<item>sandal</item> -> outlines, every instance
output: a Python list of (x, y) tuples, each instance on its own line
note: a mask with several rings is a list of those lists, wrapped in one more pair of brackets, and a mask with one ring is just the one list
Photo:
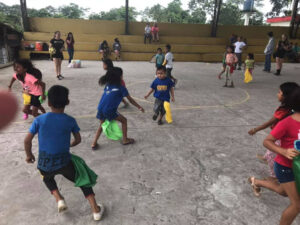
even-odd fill
[(134, 143), (136, 141), (133, 139), (128, 138), (127, 140), (129, 141), (125, 143), (123, 142), (122, 141), (122, 145), (129, 145)]
[(92, 150), (97, 150), (99, 148), (99, 144), (97, 143), (98, 144), (94, 145), (91, 146)]
[(256, 177), (252, 176), (248, 178), (248, 181), (249, 183), (252, 187), (253, 192), (256, 197), (260, 197), (261, 193), (261, 188), (256, 186), (255, 183), (255, 178)]
[(58, 80), (62, 80), (61, 76), (59, 74), (57, 77)]

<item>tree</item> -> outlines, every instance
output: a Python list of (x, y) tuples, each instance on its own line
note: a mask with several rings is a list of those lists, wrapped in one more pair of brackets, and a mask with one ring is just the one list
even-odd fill
[(77, 19), (82, 18), (89, 9), (87, 8), (83, 8), (78, 6), (77, 4), (72, 3), (69, 5), (65, 5), (61, 7), (58, 8), (58, 17), (68, 18), (73, 19)]
[(266, 15), (271, 16), (279, 16), (282, 12), (284, 15), (288, 15), (291, 14), (291, 11), (287, 9), (290, 9), (292, 2), (292, 0), (270, 0), (270, 1), (272, 5), (272, 10)]
[(242, 17), (243, 16), (242, 13), (238, 7), (239, 6), (233, 5), (229, 3), (230, 4), (222, 4), (220, 16), (219, 20), (219, 24), (222, 25), (241, 25), (243, 24)]
[(23, 28), (22, 27), (21, 14), (20, 7), (21, 6), (17, 5), (8, 6), (0, 2), (0, 22), (8, 24), (15, 28), (16, 30), (21, 31), (22, 31)]
[[(95, 13), (91, 14), (90, 13), (89, 19), (100, 20), (111, 20), (124, 21), (125, 19), (126, 10), (124, 6), (121, 6), (123, 7), (111, 9), (110, 11), (106, 12), (101, 11), (100, 13), (96, 14)], [(136, 8), (134, 7), (129, 7), (129, 21), (136, 21), (136, 17), (140, 14), (136, 11)]]

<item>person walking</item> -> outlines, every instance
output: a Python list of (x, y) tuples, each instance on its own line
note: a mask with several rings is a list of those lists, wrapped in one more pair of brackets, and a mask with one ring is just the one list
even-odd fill
[(55, 66), (56, 75), (58, 80), (62, 80), (64, 78), (61, 74), (61, 66), (63, 58), (64, 42), (65, 41), (61, 39), (61, 35), (60, 31), (56, 31), (54, 34), (54, 38), (50, 40), (50, 48), (53, 48), (53, 52), (52, 56)]
[(274, 41), (273, 32), (268, 32), (268, 34), (267, 34), (269, 38), (269, 40), (267, 46), (266, 46), (264, 51), (265, 57), (265, 59), (264, 70), (262, 71), (269, 72), (271, 71), (271, 57), (273, 53), (274, 47)]

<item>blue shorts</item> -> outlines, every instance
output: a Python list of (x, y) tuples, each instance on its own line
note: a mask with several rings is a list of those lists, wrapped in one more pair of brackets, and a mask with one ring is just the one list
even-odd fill
[(112, 112), (107, 113), (109, 112), (102, 112), (98, 110), (96, 117), (97, 118), (100, 120), (104, 121), (107, 120), (111, 121), (112, 120), (116, 119), (119, 115), (120, 114), (116, 111)]
[(278, 162), (274, 162), (274, 171), (277, 178), (280, 184), (281, 183), (286, 183), (295, 181), (295, 180), (292, 168), (286, 167), (277, 163)]

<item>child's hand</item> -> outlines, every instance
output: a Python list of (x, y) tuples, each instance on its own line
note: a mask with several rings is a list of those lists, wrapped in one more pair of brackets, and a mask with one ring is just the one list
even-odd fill
[(43, 93), (42, 98), (44, 100), (46, 100), (46, 97)]
[(288, 148), (290, 149), (287, 149), (284, 155), (285, 157), (291, 160), (295, 157), (299, 155), (300, 154), (297, 150), (293, 148)]
[(249, 135), (253, 135), (257, 133), (256, 132), (255, 128), (254, 128), (249, 131), (248, 132)]
[(140, 106), (139, 110), (144, 113), (146, 111), (141, 107)]
[(32, 153), (31, 155), (26, 157), (26, 162), (29, 163), (34, 163), (35, 161), (35, 157)]
[(11, 88), (12, 87), (8, 86), (8, 91), (11, 92)]
[(171, 101), (174, 102), (175, 102), (175, 98), (173, 97), (171, 97)]
[(145, 98), (146, 99), (150, 96), (147, 95), (143, 97)]

